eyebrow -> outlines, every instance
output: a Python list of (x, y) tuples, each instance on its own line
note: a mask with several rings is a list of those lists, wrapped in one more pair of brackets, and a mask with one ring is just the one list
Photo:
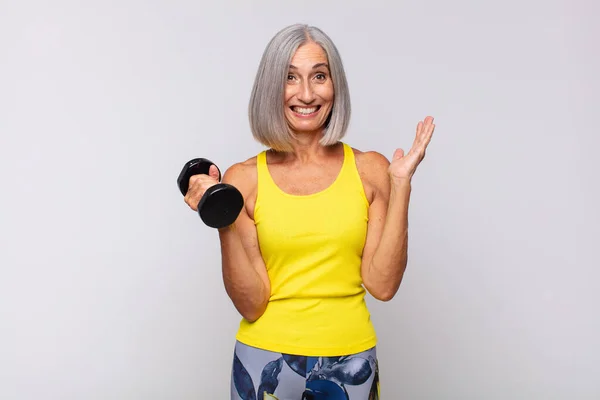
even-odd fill
[[(311, 68), (316, 69), (322, 67), (324, 67), (329, 68), (328, 64), (323, 62), (324, 63), (318, 63), (312, 66), (314, 67)], [(291, 64), (289, 66), (290, 69), (298, 69), (297, 67)]]

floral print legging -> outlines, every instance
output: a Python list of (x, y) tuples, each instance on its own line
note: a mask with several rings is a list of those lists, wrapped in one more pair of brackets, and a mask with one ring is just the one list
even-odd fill
[(234, 351), (231, 380), (230, 400), (379, 400), (379, 380), (378, 365), (375, 347), (361, 353), (335, 357), (310, 357), (278, 353), (260, 349), (236, 342)]

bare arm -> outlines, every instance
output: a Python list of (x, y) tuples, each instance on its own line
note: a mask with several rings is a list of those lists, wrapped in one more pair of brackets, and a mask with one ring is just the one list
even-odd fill
[(230, 226), (219, 230), (219, 235), (221, 247), (223, 279), (226, 291), (238, 311), (246, 319), (252, 322), (259, 318), (265, 311), (270, 295), (270, 283), (266, 268), (259, 247), (256, 229), (253, 221), (250, 217), (247, 209), (249, 197), (253, 191), (256, 179), (252, 179), (253, 172), (251, 168), (237, 163), (227, 170), (224, 175), (222, 181), (238, 188), (244, 197), (246, 204), (236, 221)]
[(408, 214), (411, 190), (411, 180), (417, 167), (424, 157), (426, 149), (434, 130), (433, 118), (429, 117), (418, 123), (416, 137), (412, 147), (405, 157), (403, 149), (397, 149), (390, 164), (384, 156), (373, 152), (363, 154), (367, 159), (362, 162), (363, 168), (363, 178), (372, 189), (372, 199), (369, 211), (368, 233), (363, 253), (361, 272), (364, 285), (371, 295), (379, 300), (388, 301), (394, 297), (400, 286), (407, 265), (408, 233)]
[(387, 301), (393, 298), (400, 286), (407, 263), (408, 233), (408, 209), (410, 194), (410, 184), (392, 190), (388, 172), (389, 162), (385, 157), (377, 153), (367, 153), (363, 155), (369, 159), (364, 162), (367, 169), (364, 174), (364, 179), (368, 180), (373, 192), (369, 213), (368, 233), (363, 252), (361, 271), (364, 286), (374, 298), (383, 301)]

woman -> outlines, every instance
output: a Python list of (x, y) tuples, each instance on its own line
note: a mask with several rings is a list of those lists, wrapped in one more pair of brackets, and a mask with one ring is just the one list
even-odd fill
[[(376, 351), (376, 335), (364, 298), (366, 291), (381, 302), (391, 300), (400, 286), (407, 261), (407, 220), (412, 176), (423, 158), (434, 129), (433, 118), (429, 117), (417, 124), (415, 141), (409, 153), (397, 148), (390, 162), (378, 152), (360, 152), (341, 141), (346, 132), (350, 116), (350, 103), (347, 83), (339, 53), (329, 37), (317, 28), (299, 24), (287, 27), (276, 34), (264, 52), (252, 92), (249, 109), (250, 124), (255, 139), (269, 148), (256, 156), (232, 166), (224, 173), (223, 181), (237, 187), (244, 196), (245, 206), (235, 223), (219, 231), (225, 288), (234, 305), (243, 317), (236, 338), (231, 384), (231, 399), (340, 399), (363, 400), (380, 398)], [(194, 211), (204, 190), (217, 183), (217, 169), (212, 166), (209, 175), (193, 176), (185, 200)]]

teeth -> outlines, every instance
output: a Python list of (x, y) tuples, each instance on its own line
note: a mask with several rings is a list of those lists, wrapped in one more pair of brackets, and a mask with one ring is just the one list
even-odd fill
[(317, 107), (306, 108), (298, 107), (294, 107), (294, 111), (301, 114), (307, 115), (313, 113), (317, 110)]

